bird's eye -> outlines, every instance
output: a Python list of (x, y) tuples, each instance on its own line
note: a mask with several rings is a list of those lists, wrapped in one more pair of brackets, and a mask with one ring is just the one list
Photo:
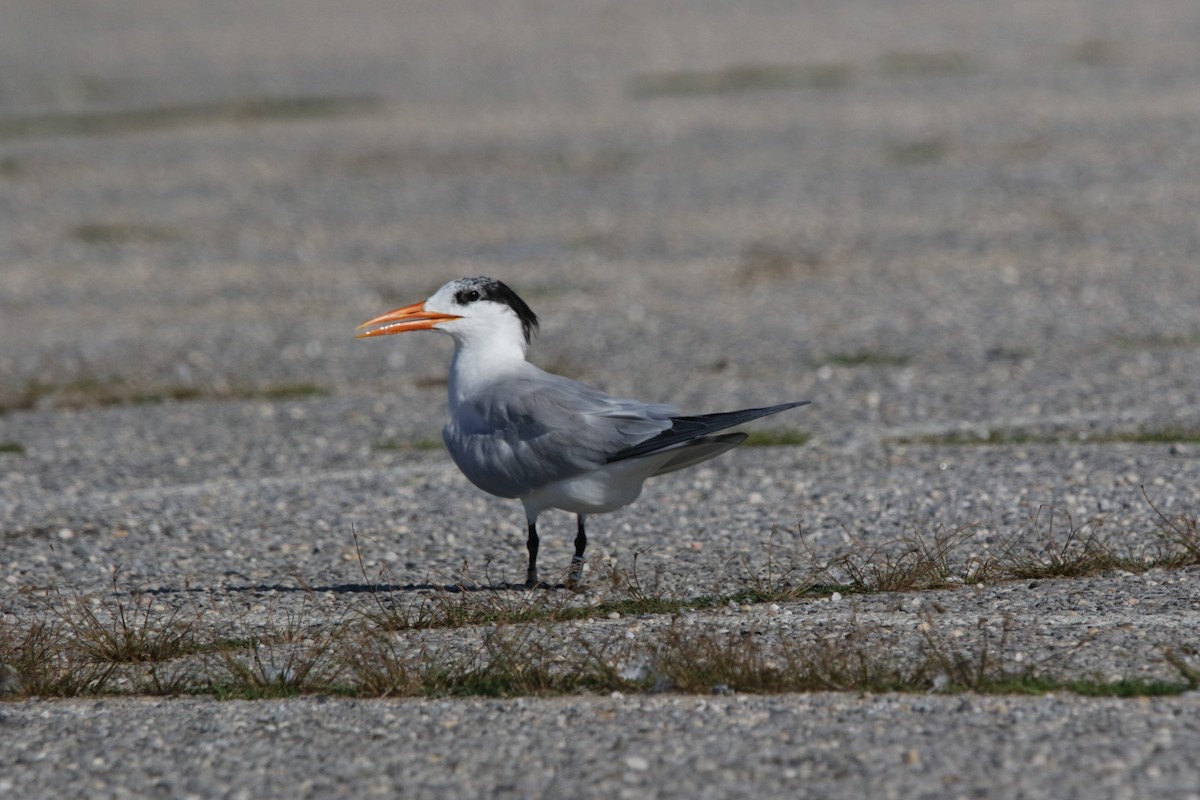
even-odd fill
[(459, 299), (460, 303), (465, 304), (475, 302), (479, 300), (481, 296), (478, 290), (471, 289), (460, 294)]

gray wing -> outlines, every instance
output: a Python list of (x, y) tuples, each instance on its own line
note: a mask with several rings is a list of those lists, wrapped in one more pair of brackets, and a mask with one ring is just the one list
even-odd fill
[(526, 368), (501, 380), (465, 407), (460, 406), (444, 430), (445, 443), (461, 470), (481, 489), (503, 497), (518, 497), (554, 481), (591, 471), (603, 466), (613, 453), (618, 453), (669, 430), (678, 411), (669, 405), (614, 398), (583, 384), (525, 364)]

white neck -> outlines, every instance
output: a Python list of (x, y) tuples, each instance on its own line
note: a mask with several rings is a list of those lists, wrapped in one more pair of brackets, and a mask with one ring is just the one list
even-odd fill
[(474, 338), (467, 342), (456, 340), (449, 376), (449, 405), (451, 412), (470, 397), (477, 395), (481, 389), (492, 382), (498, 377), (509, 373), (525, 363), (526, 344), (523, 338), (498, 336), (485, 338)]

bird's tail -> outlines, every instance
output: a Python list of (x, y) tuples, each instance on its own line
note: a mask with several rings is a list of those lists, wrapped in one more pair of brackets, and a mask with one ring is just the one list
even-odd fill
[(686, 468), (715, 457), (739, 445), (747, 438), (747, 434), (741, 432), (711, 437), (704, 437), (690, 442), (672, 451), (675, 455), (656, 470), (651, 477), (662, 475), (667, 473)]

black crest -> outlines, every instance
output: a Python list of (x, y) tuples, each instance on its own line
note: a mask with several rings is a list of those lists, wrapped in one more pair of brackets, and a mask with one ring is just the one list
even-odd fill
[(539, 324), (537, 316), (527, 304), (507, 285), (490, 277), (479, 276), (472, 278), (465, 278), (458, 281), (459, 286), (454, 296), (455, 301), (461, 305), (465, 305), (482, 300), (488, 300), (506, 305), (514, 311), (521, 323), (523, 334), (527, 343), (531, 343), (533, 333), (537, 331)]

